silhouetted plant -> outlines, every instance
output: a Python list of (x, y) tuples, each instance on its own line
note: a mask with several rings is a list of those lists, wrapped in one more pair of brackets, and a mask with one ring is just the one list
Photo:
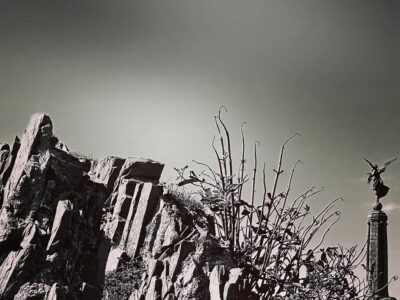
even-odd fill
[[(244, 275), (241, 293), (242, 297), (261, 299), (363, 299), (367, 288), (365, 281), (358, 278), (354, 271), (361, 263), (365, 256), (365, 246), (358, 250), (356, 246), (346, 249), (341, 246), (321, 248), (327, 234), (340, 219), (340, 212), (335, 209), (335, 205), (341, 198), (332, 201), (317, 214), (312, 215), (309, 203), (311, 198), (322, 191), (322, 189), (311, 188), (293, 198), (291, 188), (296, 168), (302, 161), (297, 161), (291, 169), (285, 190), (279, 190), (283, 172), (283, 161), (285, 148), (290, 141), (301, 134), (295, 134), (283, 143), (279, 155), (271, 190), (267, 192), (266, 168), (264, 163), (262, 170), (263, 193), (261, 199), (256, 199), (256, 179), (258, 175), (257, 141), (254, 145), (254, 163), (251, 179), (246, 172), (245, 141), (242, 124), (241, 129), (242, 149), (237, 172), (234, 168), (230, 134), (221, 116), (221, 107), (215, 121), (219, 139), (219, 150), (215, 144), (215, 137), (212, 145), (218, 164), (217, 170), (204, 163), (193, 161), (205, 169), (198, 175), (186, 167), (175, 170), (178, 172), (179, 186), (190, 185), (196, 186), (203, 203), (213, 210), (216, 234), (229, 249), (232, 257), (238, 266), (243, 268)], [(244, 185), (251, 184), (251, 192), (247, 199), (244, 194)]]

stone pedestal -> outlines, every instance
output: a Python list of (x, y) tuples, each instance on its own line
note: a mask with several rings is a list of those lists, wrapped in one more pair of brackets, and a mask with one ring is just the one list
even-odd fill
[(369, 286), (366, 299), (395, 300), (395, 298), (389, 297), (388, 288), (388, 257), (387, 234), (387, 216), (384, 212), (380, 210), (382, 206), (380, 205), (376, 205), (368, 218), (368, 226), (367, 269), (367, 280)]

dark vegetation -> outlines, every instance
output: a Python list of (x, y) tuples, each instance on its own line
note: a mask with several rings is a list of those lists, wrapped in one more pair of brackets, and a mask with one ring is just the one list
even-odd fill
[(118, 299), (122, 300), (124, 299), (128, 299), (130, 295), (134, 289), (139, 287), (141, 283), (141, 279), (145, 268), (143, 262), (139, 259), (135, 259), (123, 262), (120, 267), (116, 272), (111, 272), (105, 275), (104, 291), (105, 291), (103, 296), (106, 299)]

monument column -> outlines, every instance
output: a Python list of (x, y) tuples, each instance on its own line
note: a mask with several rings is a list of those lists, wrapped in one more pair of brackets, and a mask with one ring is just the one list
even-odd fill
[(367, 292), (365, 300), (375, 299), (388, 300), (396, 300), (392, 297), (389, 297), (388, 288), (388, 256), (387, 233), (387, 216), (382, 210), (382, 205), (379, 200), (388, 194), (389, 187), (385, 185), (381, 177), (382, 174), (390, 164), (391, 164), (398, 159), (396, 157), (384, 163), (380, 168), (377, 164), (372, 164), (368, 159), (364, 158), (364, 159), (370, 166), (372, 170), (368, 173), (368, 178), (367, 182), (372, 185), (372, 188), (376, 197), (376, 201), (368, 218), (368, 229), (367, 252)]
[(387, 216), (382, 210), (382, 205), (380, 202), (376, 202), (372, 211), (368, 217), (367, 266), (367, 278), (368, 286), (367, 299), (396, 300), (392, 297), (389, 297), (388, 290), (388, 256), (387, 233)]

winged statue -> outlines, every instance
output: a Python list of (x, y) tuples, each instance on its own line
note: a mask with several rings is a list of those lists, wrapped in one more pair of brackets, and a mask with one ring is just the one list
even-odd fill
[(371, 172), (367, 173), (368, 177), (367, 181), (369, 185), (370, 184), (372, 183), (372, 187), (374, 191), (377, 198), (377, 202), (381, 198), (387, 195), (389, 188), (383, 182), (381, 175), (385, 171), (387, 167), (395, 161), (397, 160), (397, 157), (393, 158), (386, 162), (381, 166), (380, 167), (376, 164), (372, 164), (369, 160), (364, 157), (364, 160), (369, 164), (372, 169)]

